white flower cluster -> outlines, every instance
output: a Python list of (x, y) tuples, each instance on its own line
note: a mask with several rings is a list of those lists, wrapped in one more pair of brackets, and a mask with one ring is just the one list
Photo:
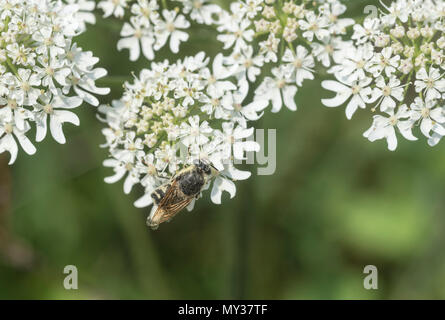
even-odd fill
[(66, 122), (79, 125), (79, 118), (70, 110), (79, 106), (84, 101), (96, 106), (100, 103), (92, 94), (108, 94), (109, 89), (95, 87), (95, 80), (104, 76), (107, 72), (101, 68), (92, 69), (98, 61), (90, 52), (83, 52), (71, 39), (85, 30), (85, 22), (91, 22), (91, 1), (69, 1), (65, 2), (50, 0), (0, 0), (0, 153), (7, 151), (11, 154), (10, 165), (16, 160), (19, 144), (27, 154), (36, 153), (36, 148), (27, 136), (34, 122), (36, 129), (36, 141), (40, 142), (47, 136), (48, 125), (53, 138), (60, 143), (65, 143), (65, 137), (61, 125)]
[[(104, 166), (113, 168), (115, 174), (105, 179), (106, 183), (114, 183), (124, 178), (124, 193), (129, 194), (136, 183), (142, 185), (145, 191), (143, 196), (135, 204), (138, 208), (152, 205), (151, 194), (153, 190), (171, 179), (177, 171), (199, 159), (212, 163), (221, 172), (214, 180), (210, 198), (214, 203), (221, 204), (221, 193), (227, 190), (232, 198), (237, 190), (233, 181), (248, 179), (250, 172), (237, 170), (234, 165), (238, 161), (244, 160), (247, 152), (259, 150), (259, 144), (246, 138), (252, 137), (254, 129), (247, 126), (247, 120), (257, 120), (262, 114), (257, 113), (257, 106), (250, 104), (242, 107), (243, 100), (247, 96), (248, 84), (242, 80), (239, 87), (231, 82), (232, 74), (222, 64), (222, 54), (215, 57), (211, 69), (207, 66), (210, 60), (201, 52), (195, 56), (186, 58), (173, 64), (167, 62), (153, 63), (150, 70), (144, 69), (132, 84), (126, 83), (123, 98), (113, 101), (112, 106), (101, 106), (100, 111), (104, 113), (104, 120), (109, 126), (103, 130), (106, 140), (104, 147), (109, 148), (110, 158), (104, 161)], [(193, 208), (194, 200), (188, 208)]]
[(323, 87), (337, 94), (334, 98), (321, 100), (325, 106), (336, 107), (346, 103), (346, 116), (350, 120), (358, 108), (365, 109), (368, 105), (372, 112), (379, 112), (373, 118), (372, 127), (363, 134), (371, 141), (386, 139), (390, 150), (397, 149), (397, 132), (409, 140), (417, 140), (412, 131), (419, 126), (422, 134), (427, 138), (430, 145), (435, 146), (445, 134), (445, 57), (444, 53), (445, 43), (445, 0), (396, 0), (377, 17), (366, 18), (364, 23), (354, 25), (353, 42), (342, 50), (342, 59), (329, 70), (336, 76), (336, 81), (327, 80), (322, 83)]
[(72, 6), (76, 6), (74, 14), (79, 25), (79, 33), (86, 31), (86, 24), (95, 24), (96, 20), (95, 16), (92, 12), (95, 8), (96, 5), (94, 0), (62, 0), (67, 4)]
[(279, 112), (284, 104), (289, 110), (296, 110), (295, 96), (298, 87), (302, 86), (305, 79), (314, 79), (315, 66), (317, 62), (324, 67), (329, 67), (333, 60), (337, 62), (340, 58), (339, 53), (344, 45), (341, 36), (346, 33), (348, 27), (355, 22), (351, 19), (338, 18), (346, 11), (346, 7), (337, 0), (313, 1), (239, 0), (231, 3), (230, 12), (223, 11), (217, 21), (219, 34), (217, 39), (224, 44), (224, 49), (229, 51), (224, 60), (224, 65), (233, 70), (238, 79), (246, 79), (250, 82), (262, 81), (255, 91), (255, 100), (263, 100), (272, 102), (272, 112)]
[(141, 51), (145, 58), (149, 60), (153, 60), (155, 56), (155, 52), (161, 49), (168, 43), (170, 50), (174, 53), (178, 53), (179, 49), (180, 43), (188, 40), (189, 36), (184, 30), (188, 29), (191, 25), (190, 21), (195, 21), (196, 23), (209, 25), (214, 23), (214, 16), (220, 12), (219, 5), (209, 4), (207, 0), (181, 0), (169, 1), (171, 7), (171, 3), (179, 5), (179, 7), (169, 8), (166, 1), (146, 0), (104, 0), (99, 2), (98, 7), (104, 11), (104, 17), (114, 16), (120, 18), (124, 17), (126, 8), (130, 8), (130, 13), (129, 22), (125, 22), (121, 31), (122, 38), (117, 45), (118, 50), (129, 49), (130, 57), (131, 62), (137, 60), (140, 56)]

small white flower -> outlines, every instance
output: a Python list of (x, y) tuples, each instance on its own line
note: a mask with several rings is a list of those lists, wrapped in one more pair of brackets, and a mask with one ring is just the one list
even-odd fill
[(346, 12), (347, 8), (345, 5), (338, 1), (329, 1), (323, 5), (323, 14), (331, 23), (329, 26), (330, 33), (335, 34), (346, 34), (346, 28), (354, 24), (354, 20), (349, 18), (345, 18), (339, 19), (340, 16)]
[(354, 34), (352, 35), (352, 39), (357, 41), (357, 44), (362, 44), (371, 40), (376, 36), (379, 34), (380, 22), (378, 19), (374, 19), (368, 18), (364, 21), (363, 25), (357, 24), (354, 25)]
[(277, 62), (278, 58), (277, 57), (278, 50), (278, 46), (280, 42), (280, 39), (276, 38), (274, 34), (271, 33), (266, 40), (259, 43), (260, 47), (260, 54), (264, 55), (264, 62), (268, 63), (271, 62)]
[(297, 108), (295, 101), (295, 95), (297, 91), (297, 87), (291, 83), (295, 82), (291, 80), (288, 76), (286, 71), (282, 68), (275, 68), (271, 70), (274, 78), (270, 77), (266, 77), (255, 92), (255, 101), (259, 101), (264, 99), (272, 102), (272, 112), (276, 113), (280, 111), (284, 101), (284, 105), (290, 110), (294, 112)]
[(222, 11), (221, 7), (215, 4), (209, 4), (207, 0), (183, 0), (184, 9), (184, 13), (190, 14), (190, 18), (200, 24), (204, 24), (209, 25), (213, 24), (215, 22), (213, 16), (218, 15)]
[(152, 22), (156, 22), (159, 18), (159, 14), (158, 12), (159, 6), (156, 0), (137, 0), (137, 3), (134, 3), (131, 7), (131, 13), (135, 15), (129, 20), (136, 18), (139, 22), (141, 26), (149, 27)]
[(83, 33), (86, 29), (86, 24), (94, 24), (96, 23), (96, 19), (94, 13), (92, 13), (95, 7), (95, 1), (91, 0), (64, 0), (69, 4), (75, 4), (79, 9), (75, 14), (80, 25), (80, 29)]
[(74, 75), (69, 78), (68, 85), (64, 86), (62, 90), (64, 94), (68, 94), (71, 87), (79, 97), (86, 102), (94, 106), (99, 106), (99, 100), (92, 94), (106, 95), (110, 92), (110, 88), (100, 88), (95, 85), (95, 80), (103, 77), (107, 75), (107, 71), (102, 68), (97, 68), (88, 73), (83, 75), (79, 78), (78, 76)]
[(49, 94), (42, 95), (39, 99), (43, 104), (36, 103), (35, 107), (36, 111), (36, 123), (37, 127), (36, 136), (36, 141), (39, 142), (45, 138), (47, 133), (47, 118), (50, 117), (50, 130), (53, 137), (56, 141), (63, 144), (67, 141), (62, 130), (62, 123), (68, 122), (78, 126), (80, 123), (79, 119), (75, 113), (63, 109), (70, 109), (78, 107), (83, 101), (77, 97), (64, 97), (60, 94), (56, 96)]
[(234, 121), (240, 124), (244, 127), (247, 127), (247, 121), (255, 121), (261, 118), (263, 114), (261, 111), (267, 107), (268, 103), (266, 99), (255, 100), (252, 102), (246, 105), (243, 104), (249, 92), (249, 85), (246, 79), (241, 79), (238, 83), (239, 88), (231, 94), (224, 97), (227, 99), (229, 105), (233, 105), (233, 109), (231, 117)]
[(343, 104), (350, 98), (351, 98), (349, 102), (346, 107), (346, 116), (350, 120), (358, 108), (365, 109), (366, 104), (370, 102), (370, 95), (372, 94), (372, 90), (369, 86), (372, 80), (371, 78), (365, 78), (358, 81), (350, 81), (342, 83), (338, 81), (327, 80), (322, 82), (322, 87), (328, 90), (332, 91), (336, 93), (336, 97), (329, 99), (322, 99), (323, 104), (328, 107), (337, 107)]
[(224, 57), (221, 53), (217, 54), (213, 60), (212, 67), (212, 71), (206, 68), (202, 69), (201, 75), (203, 79), (207, 79), (208, 83), (207, 87), (207, 91), (215, 89), (219, 91), (231, 91), (236, 89), (236, 86), (230, 81), (226, 79), (234, 73), (234, 69), (238, 67), (234, 64), (232, 68), (226, 68), (223, 64)]
[(205, 144), (210, 140), (207, 136), (212, 132), (212, 128), (210, 128), (207, 121), (200, 122), (199, 116), (198, 115), (188, 118), (188, 123), (185, 122), (181, 124), (181, 133), (180, 131), (181, 138), (181, 142), (186, 146), (193, 144), (201, 145)]
[(338, 79), (342, 79), (344, 78), (348, 81), (355, 81), (367, 77), (366, 72), (367, 67), (369, 63), (373, 56), (372, 46), (367, 45), (357, 47), (353, 47), (348, 50), (343, 52), (344, 56), (342, 60), (338, 65), (334, 66), (330, 69), (330, 72), (335, 74)]
[(245, 152), (255, 152), (259, 151), (259, 144), (253, 141), (243, 140), (252, 136), (255, 128), (249, 128), (247, 129), (241, 126), (235, 126), (235, 123), (227, 122), (222, 124), (222, 132), (220, 131), (217, 132), (217, 139), (220, 139), (222, 143), (220, 145), (221, 150), (223, 159), (230, 159), (231, 155), (236, 159), (241, 160), (245, 160)]
[(444, 109), (437, 106), (435, 101), (429, 101), (425, 102), (419, 97), (417, 97), (411, 106), (411, 119), (416, 122), (420, 122), (420, 128), (423, 135), (428, 138), (432, 138), (431, 136), (431, 132), (437, 134), (441, 136), (445, 136), (445, 129), (443, 125), (445, 124), (445, 116)]
[(313, 42), (314, 35), (320, 42), (324, 38), (330, 36), (329, 30), (326, 29), (329, 24), (326, 18), (322, 16), (316, 16), (314, 12), (308, 11), (305, 17), (307, 20), (299, 20), (300, 29), (304, 31), (303, 35), (308, 41)]
[(14, 124), (14, 119), (12, 110), (9, 108), (2, 108), (0, 111), (0, 152), (8, 151), (11, 155), (10, 159), (9, 164), (13, 164), (17, 158), (18, 150), (18, 146), (16, 140), (18, 141), (20, 145), (27, 154), (32, 155), (36, 153), (36, 149), (29, 139), (24, 135), (29, 131), (30, 127), (25, 121), (25, 126), (23, 130), (21, 130), (16, 126)]
[(225, 97), (226, 94), (225, 90), (220, 90), (215, 87), (209, 87), (207, 90), (207, 94), (201, 96), (200, 101), (203, 105), (201, 107), (201, 111), (210, 115), (214, 114), (216, 119), (227, 119), (230, 110), (233, 110), (233, 107)]
[(414, 141), (418, 139), (412, 134), (412, 121), (408, 120), (410, 114), (409, 110), (405, 104), (398, 109), (396, 113), (392, 110), (386, 112), (389, 117), (386, 117), (379, 115), (374, 116), (374, 120), (372, 126), (364, 133), (364, 137), (368, 138), (372, 142), (382, 139), (386, 139), (387, 141), (389, 151), (394, 151), (397, 147), (397, 142), (396, 129), (408, 140)]
[(251, 24), (249, 20), (244, 19), (238, 24), (228, 26), (228, 33), (224, 34), (219, 34), (217, 37), (218, 40), (224, 43), (224, 49), (228, 49), (234, 46), (234, 52), (238, 51), (242, 48), (246, 47), (248, 43), (252, 42), (255, 31), (249, 28)]
[(240, 8), (237, 9), (246, 14), (246, 17), (251, 19), (254, 18), (262, 9), (264, 0), (246, 0), (238, 3), (239, 7)]
[(38, 58), (38, 60), (41, 66), (35, 66), (34, 69), (38, 74), (38, 77), (41, 78), (41, 84), (46, 87), (49, 87), (51, 91), (55, 91), (56, 87), (54, 80), (60, 85), (62, 86), (66, 85), (66, 79), (71, 72), (71, 70), (64, 66), (63, 59), (62, 61), (53, 57), (48, 62), (48, 58), (42, 56)]
[(187, 21), (183, 15), (179, 14), (179, 16), (175, 10), (172, 11), (164, 10), (163, 9), (162, 14), (165, 20), (159, 20), (155, 26), (155, 30), (157, 37), (154, 47), (155, 50), (158, 50), (163, 47), (170, 37), (169, 47), (170, 45), (170, 50), (174, 53), (178, 53), (180, 42), (188, 41), (189, 35), (179, 29), (186, 29), (190, 27), (190, 22)]
[(168, 172), (172, 175), (174, 175), (178, 169), (177, 150), (174, 146), (166, 145), (163, 147), (158, 149), (154, 152), (154, 156), (156, 160), (156, 164), (155, 166), (158, 171), (165, 172), (168, 168)]
[(125, 12), (124, 10), (127, 6), (127, 4), (128, 0), (103, 0), (98, 3), (97, 7), (103, 10), (104, 12), (104, 16), (105, 18), (110, 16), (113, 15), (118, 18), (122, 18), (123, 17)]
[(384, 17), (384, 23), (389, 25), (393, 25), (396, 21), (397, 19), (401, 21), (402, 23), (406, 23), (408, 20), (409, 15), (410, 11), (410, 8), (406, 0), (398, 0), (397, 2), (393, 3), (391, 3), (391, 6), (385, 6), (383, 2), (381, 3), (389, 13)]
[(384, 77), (380, 76), (380, 77), (376, 79), (376, 88), (374, 88), (373, 96), (372, 101), (379, 100), (377, 104), (380, 105), (381, 112), (385, 112), (393, 109), (397, 106), (397, 101), (401, 102), (404, 97), (404, 87), (400, 85), (402, 83), (398, 79), (393, 76), (389, 80), (387, 84)]
[(304, 80), (306, 79), (313, 80), (314, 78), (313, 73), (313, 69), (315, 65), (313, 56), (309, 54), (308, 50), (302, 46), (298, 46), (294, 54), (290, 49), (286, 49), (286, 50), (283, 56), (282, 61), (287, 62), (286, 69), (290, 73), (291, 77), (295, 77), (297, 86), (301, 87)]
[(384, 70), (386, 76), (389, 77), (395, 72), (399, 65), (400, 60), (400, 56), (397, 55), (393, 56), (393, 51), (391, 47), (387, 47), (383, 49), (381, 53), (376, 54), (369, 63), (370, 67), (369, 68), (369, 72), (373, 73), (373, 77), (378, 77)]
[(125, 22), (121, 32), (121, 36), (125, 38), (120, 39), (117, 44), (117, 48), (119, 51), (125, 48), (130, 49), (130, 60), (135, 61), (139, 58), (141, 49), (143, 54), (147, 59), (152, 60), (154, 57), (153, 45), (155, 41), (153, 35), (146, 30), (138, 21), (138, 20), (134, 18), (130, 19), (131, 24)]
[(445, 92), (445, 79), (440, 79), (444, 76), (440, 74), (438, 69), (431, 67), (428, 74), (426, 69), (423, 68), (417, 72), (416, 77), (417, 80), (415, 82), (416, 92), (425, 91), (425, 96), (427, 100), (434, 100), (442, 98), (442, 93)]
[(36, 87), (40, 85), (41, 81), (39, 75), (34, 73), (29, 69), (18, 69), (18, 87), (15, 89), (16, 95), (22, 97), (22, 100), (18, 102), (21, 104), (28, 105), (32, 105), (36, 103), (37, 99), (40, 94), (40, 90)]
[(227, 65), (231, 66), (235, 66), (234, 71), (238, 78), (243, 78), (247, 76), (247, 79), (252, 82), (255, 82), (256, 78), (261, 72), (261, 68), (264, 63), (264, 59), (262, 55), (253, 56), (253, 49), (250, 45), (246, 47), (241, 49), (240, 53), (235, 53), (235, 57), (227, 59)]
[(344, 56), (342, 53), (350, 44), (345, 42), (340, 39), (342, 38), (334, 37), (329, 37), (324, 39), (319, 43), (315, 42), (311, 44), (312, 48), (312, 53), (317, 60), (321, 62), (324, 67), (330, 67), (332, 58), (334, 62), (338, 62), (342, 60)]

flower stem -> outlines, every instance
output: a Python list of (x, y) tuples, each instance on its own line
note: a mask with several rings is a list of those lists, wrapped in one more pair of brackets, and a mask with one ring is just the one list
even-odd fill
[(6, 59), (6, 61), (7, 65), (12, 73), (20, 79), (20, 77), (19, 76), (16, 68), (12, 63), (9, 58), (8, 56)]
[(123, 86), (126, 81), (130, 81), (131, 79), (131, 77), (125, 76), (107, 76), (97, 80), (97, 84), (98, 83), (102, 85), (107, 85), (112, 86), (121, 85)]

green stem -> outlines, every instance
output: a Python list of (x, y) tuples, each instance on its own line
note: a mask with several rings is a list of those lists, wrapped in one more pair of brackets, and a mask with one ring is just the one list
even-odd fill
[(108, 85), (112, 86), (119, 85), (123, 85), (126, 81), (130, 81), (131, 79), (131, 77), (125, 76), (108, 76), (97, 80), (97, 83), (103, 85)]
[(20, 78), (17, 71), (16, 67), (11, 63), (13, 62), (11, 62), (9, 57), (7, 57), (6, 60), (7, 65), (12, 73), (19, 78)]
[(254, 35), (254, 38), (256, 38), (260, 37), (264, 35), (266, 35), (270, 33), (270, 31), (264, 31), (260, 32), (256, 32)]
[(296, 54), (293, 44), (290, 42), (286, 43), (288, 44), (288, 46), (293, 53)]

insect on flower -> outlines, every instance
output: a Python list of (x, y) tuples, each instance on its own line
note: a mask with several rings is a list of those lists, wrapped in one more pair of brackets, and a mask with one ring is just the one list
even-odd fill
[[(261, 117), (258, 108), (264, 108), (264, 104), (241, 105), (245, 97), (244, 93), (248, 91), (247, 82), (238, 83), (232, 73), (221, 66), (222, 55), (216, 57), (211, 66), (204, 53), (173, 63), (165, 62), (152, 64), (150, 69), (144, 69), (133, 83), (125, 83), (125, 92), (122, 99), (113, 101), (112, 106), (101, 106), (100, 110), (105, 116), (102, 120), (109, 126), (103, 130), (107, 142), (103, 146), (109, 148), (110, 156), (104, 162), (104, 166), (114, 169), (114, 174), (104, 179), (108, 183), (114, 183), (122, 179), (124, 193), (129, 194), (135, 185), (141, 185), (145, 193), (134, 203), (137, 208), (151, 207), (148, 221), (148, 225), (155, 228), (161, 223), (169, 220), (184, 208), (191, 211), (197, 198), (201, 197), (201, 191), (209, 189), (211, 201), (216, 204), (222, 204), (222, 193), (227, 192), (232, 199), (236, 193), (235, 181), (248, 179), (252, 173), (237, 169), (236, 165), (245, 160), (248, 152), (257, 152), (261, 148), (257, 142), (250, 140), (254, 134), (254, 128), (248, 126), (248, 121)], [(237, 103), (240, 107), (235, 107), (232, 101)]]
[(177, 172), (168, 183), (162, 185), (153, 191), (151, 195), (153, 201), (157, 208), (153, 215), (149, 216), (147, 220), (147, 225), (153, 229), (157, 229), (161, 223), (170, 221), (176, 214), (189, 205), (194, 198), (198, 198), (204, 186), (208, 184), (210, 180), (221, 173), (212, 165), (202, 160), (196, 160), (193, 164)]

